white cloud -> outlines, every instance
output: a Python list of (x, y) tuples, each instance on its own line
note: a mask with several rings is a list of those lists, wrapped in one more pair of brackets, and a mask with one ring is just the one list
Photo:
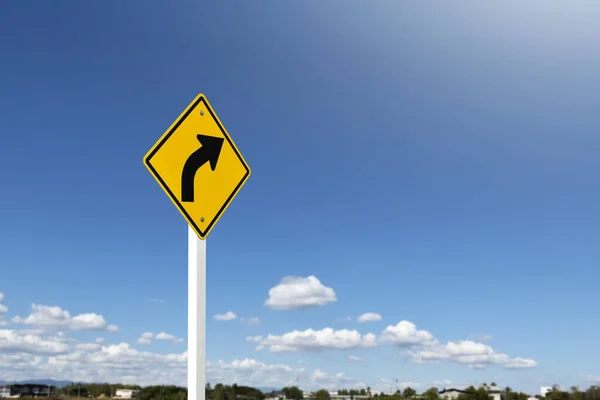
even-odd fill
[(159, 332), (155, 337), (156, 340), (166, 340), (170, 341), (174, 343), (181, 343), (185, 340), (184, 339), (176, 337), (177, 336), (163, 332)]
[(361, 315), (357, 318), (357, 321), (362, 323), (367, 322), (374, 322), (379, 321), (382, 319), (381, 315), (376, 313), (369, 312)]
[(89, 352), (98, 350), (102, 348), (101, 344), (93, 343), (83, 343), (81, 344), (77, 344), (75, 347), (76, 350), (83, 351), (87, 351)]
[(337, 318), (336, 322), (348, 322), (353, 320), (353, 318), (349, 316), (345, 317)]
[[(41, 329), (37, 328), (35, 329), (20, 329), (15, 331), (19, 333), (19, 334), (24, 335), (29, 335), (40, 336), (44, 335), (44, 329)], [(64, 333), (60, 332), (56, 334), (60, 337), (64, 336)]]
[(268, 347), (270, 352), (304, 352), (309, 351), (338, 350), (345, 350), (363, 347), (368, 348), (376, 345), (376, 336), (370, 332), (362, 336), (358, 331), (345, 329), (336, 331), (331, 328), (326, 328), (321, 330), (308, 329), (304, 331), (295, 330), (284, 334), (280, 336), (270, 334), (266, 337), (257, 336), (247, 338), (248, 341), (256, 343), (260, 346)]
[(510, 359), (507, 363), (501, 364), (505, 367), (503, 368), (511, 369), (515, 369), (530, 368), (535, 367), (538, 365), (536, 361), (532, 359), (527, 359), (519, 357), (518, 357)]
[[(389, 325), (381, 334), (379, 341), (408, 349), (406, 353), (417, 363), (437, 362), (452, 362), (462, 364), (472, 368), (484, 368), (490, 365), (500, 365), (508, 369), (531, 368), (537, 365), (536, 361), (527, 358), (517, 357), (513, 358), (501, 353), (497, 353), (488, 345), (481, 343), (467, 340), (461, 341), (449, 341), (445, 345), (440, 343), (431, 333), (425, 330), (419, 330), (414, 323), (404, 320), (394, 325)], [(299, 352), (316, 352), (330, 350), (344, 350), (374, 347), (377, 343), (376, 337), (373, 333), (362, 334), (355, 330), (325, 328), (321, 330), (308, 329), (303, 331), (295, 330), (282, 335), (252, 336), (245, 338), (249, 342), (255, 343), (257, 352), (266, 349), (274, 353)], [(350, 355), (349, 360), (358, 361)]]
[[(102, 340), (97, 339), (92, 343), (81, 342), (70, 345), (75, 340), (61, 331), (51, 336), (45, 334), (43, 329), (0, 330), (0, 368), (3, 372), (3, 378), (8, 380), (31, 379), (53, 376), (76, 381), (86, 381), (129, 382), (143, 385), (152, 384), (169, 384), (186, 385), (187, 353), (161, 354), (134, 349), (128, 344), (104, 345)], [(318, 369), (311, 371), (282, 364), (267, 364), (251, 359), (228, 361), (207, 362), (207, 377), (209, 382), (236, 382), (243, 385), (280, 387), (297, 383), (305, 389), (365, 388), (367, 384), (338, 373), (331, 374)], [(321, 331), (296, 331), (280, 336), (269, 335), (266, 339), (260, 336), (248, 337), (248, 341), (263, 345), (274, 351), (316, 351), (324, 349), (345, 349), (374, 346), (376, 342), (375, 335), (361, 335), (354, 331), (334, 331), (329, 328)], [(461, 359), (464, 363), (471, 362), (473, 367), (487, 365), (481, 354), (491, 356), (485, 344), (453, 342), (443, 347), (443, 353), (440, 345), (427, 348), (422, 346), (411, 350), (437, 350), (440, 358), (448, 361), (458, 360), (462, 357), (475, 357), (475, 359)], [(531, 364), (531, 360), (516, 358), (510, 359), (494, 353), (494, 362), (501, 362), (506, 368), (519, 368)], [(148, 332), (140, 337), (162, 340), (173, 340), (174, 336), (163, 332), (156, 334)], [(416, 388), (420, 385), (415, 382), (388, 382), (387, 387), (395, 386)], [(377, 391), (384, 391), (385, 379), (372, 386)], [(349, 360), (358, 361), (360, 357), (350, 356)], [(442, 381), (445, 386), (450, 383)]]
[(3, 374), (9, 374), (11, 370), (21, 375), (17, 376), (24, 376), (40, 366), (43, 360), (42, 356), (25, 353), (0, 353), (0, 368), (3, 372)]
[(213, 318), (216, 320), (223, 321), (227, 321), (234, 320), (238, 317), (237, 316), (234, 312), (230, 311), (229, 311), (224, 314), (216, 314)]
[(150, 298), (152, 299), (147, 299), (151, 302), (153, 302), (162, 304), (166, 303), (166, 300), (154, 298)]
[(32, 304), (32, 312), (25, 318), (15, 317), (11, 320), (16, 323), (45, 328), (65, 328), (73, 330), (105, 330), (111, 332), (118, 330), (117, 325), (109, 325), (105, 320), (103, 316), (95, 313), (89, 313), (81, 314), (71, 317), (69, 312), (56, 306), (52, 307), (51, 306)]
[(260, 319), (257, 317), (253, 317), (247, 318), (243, 317), (239, 320), (248, 324), (260, 324)]
[(466, 365), (472, 368), (479, 369), (484, 368), (489, 365), (500, 365), (508, 369), (514, 369), (529, 368), (537, 366), (537, 362), (531, 359), (527, 359), (519, 357), (512, 358), (505, 354), (495, 352), (491, 346), (485, 344), (463, 339), (462, 341), (450, 341), (444, 345), (438, 344), (427, 347), (421, 350), (413, 351), (408, 351), (415, 361), (421, 363), (447, 361)]
[[(90, 313), (71, 316), (67, 311), (60, 308), (33, 304), (31, 315), (25, 318), (15, 317), (15, 322), (27, 325), (26, 329), (0, 329), (0, 369), (5, 380), (15, 380), (53, 377), (77, 381), (129, 382), (142, 385), (153, 384), (186, 385), (187, 353), (162, 354), (138, 350), (126, 343), (106, 345), (101, 337), (87, 344), (55, 329), (116, 331), (117, 327), (107, 323), (101, 315)], [(528, 368), (538, 365), (534, 360), (518, 357), (513, 358), (495, 351), (488, 345), (471, 341), (455, 341), (441, 344), (429, 332), (419, 329), (409, 321), (401, 321), (396, 325), (390, 325), (382, 332), (381, 341), (407, 348), (407, 354), (417, 362), (452, 362), (466, 365), (471, 368), (481, 368), (491, 365), (500, 365), (507, 369)], [(236, 382), (242, 385), (280, 387), (298, 383), (303, 389), (336, 388), (365, 388), (366, 384), (346, 376), (342, 373), (329, 373), (318, 369), (311, 371), (282, 364), (267, 364), (251, 359), (228, 361), (207, 362), (207, 377), (209, 382)], [(303, 331), (296, 330), (280, 335), (273, 335), (248, 337), (247, 341), (255, 343), (258, 350), (265, 349), (275, 353), (335, 350), (349, 350), (377, 346), (377, 338), (373, 333), (362, 334), (355, 330), (325, 328), (321, 330), (308, 329)], [(184, 340), (165, 332), (144, 332), (137, 341), (141, 344), (163, 339), (179, 344)], [(393, 382), (393, 385), (419, 387), (417, 382)], [(361, 361), (360, 357), (350, 355), (348, 361)], [(244, 318), (243, 322), (252, 323), (253, 318)]]
[(154, 333), (152, 332), (145, 332), (141, 334), (141, 336), (137, 339), (137, 343), (142, 344), (151, 344), (153, 339), (154, 339)]
[(381, 335), (381, 339), (385, 342), (399, 346), (405, 346), (407, 347), (417, 345), (432, 345), (437, 343), (432, 334), (424, 330), (417, 330), (416, 325), (408, 321), (404, 320), (399, 322), (395, 326), (393, 325), (388, 326)]
[(336, 295), (333, 289), (325, 286), (314, 276), (302, 277), (288, 276), (283, 278), (279, 284), (269, 290), (269, 297), (264, 304), (272, 309), (279, 310), (304, 309), (319, 306), (323, 306), (329, 303), (337, 301)]
[(153, 340), (166, 340), (170, 341), (174, 343), (182, 343), (184, 340), (173, 335), (168, 333), (162, 332), (156, 334), (152, 332), (145, 332), (137, 339), (137, 343), (142, 344), (147, 344), (145, 345), (151, 344)]
[(310, 380), (314, 386), (330, 390), (334, 390), (341, 387), (349, 389), (362, 389), (368, 386), (366, 383), (347, 377), (344, 373), (330, 374), (324, 372), (317, 368), (310, 376)]
[(55, 354), (66, 353), (68, 350), (68, 345), (62, 336), (58, 335), (46, 337), (27, 332), (21, 332), (17, 330), (0, 329), (0, 352), (5, 353), (13, 353), (24, 352), (38, 355), (45, 354)]
[(449, 341), (445, 345), (438, 342), (430, 332), (417, 329), (416, 325), (408, 321), (400, 321), (396, 326), (391, 325), (386, 328), (380, 337), (382, 341), (401, 347), (405, 347), (409, 349), (406, 353), (417, 363), (440, 362), (450, 362), (462, 364), (474, 369), (481, 369), (491, 365), (500, 365), (508, 369), (530, 368), (537, 366), (537, 362), (531, 359), (518, 357), (512, 358), (505, 354), (495, 352), (491, 346), (482, 343), (469, 340)]
[[(3, 379), (11, 380), (36, 379), (52, 376), (67, 380), (90, 382), (124, 382), (143, 385), (171, 384), (185, 386), (187, 382), (187, 352), (168, 354), (161, 354), (138, 350), (125, 343), (106, 345), (99, 343), (80, 343), (70, 348), (65, 345), (70, 340), (64, 334), (53, 338), (28, 337), (16, 331), (0, 331), (0, 368), (3, 372)], [(247, 358), (227, 362), (220, 360), (213, 362), (207, 361), (207, 381), (213, 383), (220, 382), (229, 383), (236, 382), (240, 385), (281, 387), (299, 383), (301, 387), (308, 389), (347, 387), (359, 386), (357, 382), (341, 373), (331, 374), (317, 370), (311, 373), (301, 369), (296, 369), (284, 364), (269, 364)], [(6, 351), (6, 337), (12, 345), (10, 352)], [(168, 334), (160, 336), (167, 338)]]
[(73, 351), (67, 354), (49, 357), (46, 366), (40, 370), (45, 373), (51, 371), (65, 379), (70, 379), (80, 381), (104, 381), (115, 382), (122, 381), (123, 377), (128, 377), (129, 382), (135, 382), (141, 384), (184, 384), (187, 364), (187, 353), (167, 354), (160, 354), (132, 349), (128, 343), (121, 343), (117, 345), (104, 346), (97, 344), (79, 346)]

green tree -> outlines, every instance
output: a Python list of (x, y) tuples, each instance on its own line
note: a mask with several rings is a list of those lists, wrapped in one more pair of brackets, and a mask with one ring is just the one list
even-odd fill
[(528, 394), (521, 392), (519, 392), (516, 400), (528, 400), (530, 396)]
[(174, 400), (187, 400), (187, 390), (183, 391), (181, 391), (177, 393), (174, 397)]
[(229, 400), (236, 400), (237, 396), (237, 384), (234, 383), (229, 389)]
[(457, 398), (457, 400), (493, 400), (492, 396), (488, 392), (485, 386), (482, 386), (476, 389), (472, 386), (465, 389), (465, 393), (461, 393)]
[(324, 389), (320, 389), (322, 390), (318, 390), (315, 394), (315, 400), (330, 400), (330, 395), (328, 391)]
[(600, 386), (595, 385), (591, 385), (585, 393), (585, 400), (600, 400)]
[(585, 392), (580, 391), (579, 387), (575, 386), (571, 386), (570, 388), (571, 392), (570, 397), (571, 400), (584, 400), (585, 398)]
[(284, 387), (282, 390), (285, 395), (286, 399), (298, 400), (303, 399), (303, 391), (301, 390), (296, 386), (293, 386), (289, 387)]
[(402, 394), (402, 398), (405, 399), (409, 399), (416, 395), (416, 391), (413, 389), (409, 387), (407, 387), (403, 390)]
[(569, 393), (561, 390), (559, 385), (555, 384), (554, 384), (549, 392), (547, 392), (545, 398), (549, 400), (569, 400)]
[(224, 400), (224, 389), (222, 384), (220, 383), (219, 383), (215, 385), (213, 392), (213, 399), (216, 400)]
[(259, 390), (255, 388), (247, 386), (238, 386), (240, 385), (236, 386), (236, 392), (238, 396), (244, 396), (248, 399), (253, 400), (262, 400), (266, 397), (264, 393), (263, 393)]
[(159, 386), (150, 386), (142, 388), (138, 396), (139, 400), (187, 400), (187, 390), (186, 388), (170, 385), (161, 385)]
[(433, 387), (424, 392), (422, 396), (423, 400), (440, 400), (440, 398), (438, 390), (436, 387)]

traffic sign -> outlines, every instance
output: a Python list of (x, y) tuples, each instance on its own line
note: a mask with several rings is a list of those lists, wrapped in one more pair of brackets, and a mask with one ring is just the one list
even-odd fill
[(143, 158), (145, 165), (199, 237), (205, 239), (248, 178), (251, 172), (249, 167), (204, 95), (199, 94)]

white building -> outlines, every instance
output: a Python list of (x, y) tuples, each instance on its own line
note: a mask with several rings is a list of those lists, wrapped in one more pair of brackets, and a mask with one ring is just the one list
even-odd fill
[(341, 395), (336, 392), (330, 392), (330, 398), (333, 400), (362, 400), (367, 399), (370, 397), (367, 395), (351, 395), (349, 394), (345, 395)]
[(501, 400), (501, 391), (497, 389), (488, 389), (488, 393), (491, 397), (492, 395), (493, 400)]
[(139, 393), (139, 390), (123, 389), (117, 389), (115, 394), (115, 398), (124, 399), (129, 399), (137, 397)]
[(453, 388), (449, 388), (451, 389), (445, 389), (439, 392), (440, 399), (441, 398), (445, 400), (453, 400), (457, 398), (460, 394), (464, 394), (466, 392), (464, 391), (459, 389)]
[[(460, 394), (464, 394), (465, 392), (464, 390), (456, 388), (448, 388), (450, 389), (445, 389), (439, 392), (440, 398), (447, 400), (453, 400), (457, 398)], [(501, 395), (502, 391), (498, 389), (494, 388), (490, 388), (486, 388), (488, 393), (492, 398), (494, 400), (501, 400)]]

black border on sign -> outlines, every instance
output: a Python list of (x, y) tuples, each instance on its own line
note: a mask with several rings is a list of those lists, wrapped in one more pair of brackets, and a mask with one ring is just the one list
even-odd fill
[[(171, 198), (177, 205), (179, 209), (185, 216), (188, 221), (203, 240), (211, 230), (213, 226), (230, 203), (243, 184), (247, 179), (250, 173), (249, 168), (224, 128), (207, 102), (204, 96), (200, 96), (177, 122), (167, 134), (144, 160), (146, 164), (151, 170), (154, 175), (160, 182), (163, 187)], [(185, 209), (181, 203), (151, 164), (151, 159), (185, 120), (189, 114), (193, 112), (200, 103), (203, 103), (225, 138), (246, 170), (245, 174), (216, 214), (215, 216), (204, 231), (201, 230)]]

